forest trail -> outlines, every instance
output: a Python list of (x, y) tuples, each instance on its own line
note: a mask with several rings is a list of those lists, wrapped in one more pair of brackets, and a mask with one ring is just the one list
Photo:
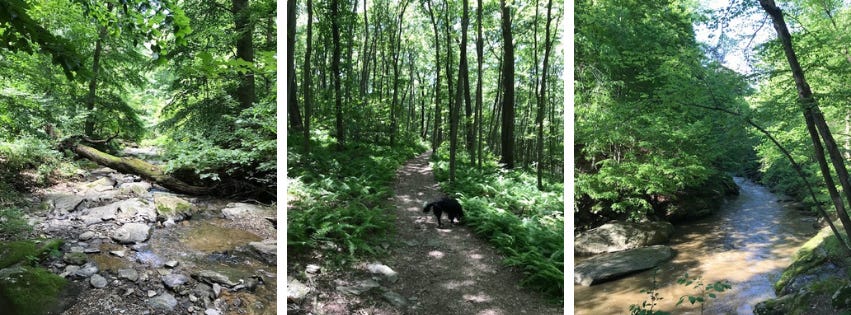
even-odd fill
[(541, 296), (520, 287), (521, 275), (517, 270), (505, 266), (500, 263), (503, 257), (487, 242), (475, 236), (468, 226), (447, 224), (438, 229), (433, 213), (423, 213), (422, 208), (425, 203), (438, 199), (443, 196), (435, 179), (429, 161), (432, 153), (428, 151), (407, 162), (397, 170), (393, 200), (398, 210), (396, 222), (396, 241), (385, 263), (393, 267), (398, 273), (399, 281), (389, 287), (411, 300), (409, 309), (404, 313), (417, 314), (482, 314), (497, 315), (520, 314), (560, 314), (564, 311), (559, 307), (548, 302)]

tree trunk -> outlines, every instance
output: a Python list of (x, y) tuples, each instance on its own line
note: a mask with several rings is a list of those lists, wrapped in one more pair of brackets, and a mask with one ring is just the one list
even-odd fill
[[(237, 33), (236, 50), (236, 57), (248, 63), (254, 63), (254, 49), (252, 40), (253, 36), (253, 26), (251, 19), (249, 4), (249, 0), (232, 0), (232, 10), (234, 17), (235, 32)], [(246, 70), (240, 82), (235, 94), (236, 98), (239, 103), (241, 108), (244, 109), (251, 107), (255, 99), (255, 79), (253, 71)]]
[(363, 0), (364, 12), (364, 39), (363, 48), (364, 52), (363, 57), (363, 65), (361, 71), (361, 75), (360, 90), (361, 96), (366, 95), (367, 87), (367, 83), (369, 76), (369, 59), (369, 32), (368, 13), (367, 0)]
[[(798, 93), (798, 98), (803, 107), (805, 120), (814, 146), (815, 156), (819, 163), (822, 175), (829, 189), (836, 189), (824, 155), (824, 151), (819, 140), (820, 135), (830, 156), (835, 171), (848, 201), (851, 201), (851, 185), (848, 179), (848, 173), (841, 155), (832, 136), (804, 75), (803, 71), (797, 59), (791, 40), (791, 35), (788, 30), (781, 10), (775, 4), (773, 0), (759, 0), (760, 4), (773, 20), (773, 24), (783, 47), (795, 81)], [(837, 213), (847, 234), (851, 237), (851, 219), (842, 207), (843, 201), (833, 198)]]
[(137, 175), (145, 179), (156, 183), (172, 191), (194, 195), (203, 195), (213, 193), (216, 187), (205, 187), (193, 186), (166, 174), (159, 166), (151, 164), (140, 159), (131, 157), (118, 157), (110, 155), (88, 146), (80, 144), (74, 144), (66, 147), (80, 156), (96, 162), (97, 164), (109, 167), (123, 173), (128, 173)]
[(514, 121), (515, 114), (514, 109), (514, 51), (511, 24), (510, 8), (506, 4), (506, 0), (501, 0), (502, 20), (502, 31), (504, 46), (503, 69), (503, 98), (502, 109), (501, 158), (500, 162), (504, 164), (506, 169), (512, 169), (514, 166)]
[(450, 126), (452, 118), (453, 112), (458, 105), (454, 103), (454, 91), (452, 67), (453, 63), (453, 53), (451, 47), (451, 41), (449, 19), (448, 20), (450, 8), (448, 1), (444, 0), (444, 13), (443, 17), (444, 21), (444, 25), (446, 60), (445, 64), (446, 68), (447, 92), (447, 100), (450, 118)]
[(475, 164), (474, 129), (472, 117), (473, 111), (470, 94), (469, 73), (469, 69), (467, 51), (467, 32), (469, 24), (469, 5), (468, 0), (463, 0), (462, 31), (462, 39), (460, 47), (461, 59), (459, 72), (463, 72), (463, 75), (459, 75), (459, 78), (463, 79), (463, 87), (465, 111), (466, 141), (466, 148), (470, 157), (471, 164)]
[(541, 78), (540, 83), (540, 91), (538, 97), (537, 125), (538, 129), (537, 140), (537, 180), (538, 190), (543, 189), (542, 179), (544, 159), (543, 152), (544, 137), (543, 134), (543, 118), (545, 114), (546, 94), (546, 86), (549, 54), (551, 49), (551, 45), (549, 39), (550, 31), (552, 0), (548, 1), (546, 26), (545, 27), (545, 47)]
[[(94, 111), (95, 108), (96, 92), (98, 80), (98, 76), (100, 69), (100, 60), (103, 50), (103, 46), (107, 36), (107, 30), (105, 26), (101, 26), (99, 32), (98, 38), (96, 42), (95, 49), (93, 53), (92, 76), (88, 86), (89, 90), (85, 102), (87, 113), (85, 121), (85, 135), (89, 137), (95, 137), (94, 132), (95, 119), (96, 119)], [(108, 4), (108, 10), (112, 10), (112, 4)]]
[(299, 108), (297, 103), (295, 75), (294, 56), (295, 45), (296, 13), (295, 7), (296, 5), (296, 0), (287, 0), (287, 13), (288, 17), (287, 36), (287, 41), (288, 45), (287, 52), (287, 70), (288, 92), (288, 102), (287, 106), (290, 119), (290, 127), (294, 130), (301, 130), (303, 127)]
[(395, 146), (397, 130), (398, 128), (397, 116), (396, 111), (399, 106), (398, 102), (399, 76), (399, 56), (400, 52), (402, 28), (405, 13), (409, 1), (403, 0), (401, 6), (396, 27), (395, 33), (392, 39), (393, 69), (393, 93), (391, 105), (390, 129), (390, 140), (391, 146)]
[[(459, 45), (460, 59), (456, 92), (456, 105), (452, 113), (451, 121), (450, 164), (450, 182), (454, 182), (456, 173), (457, 161), (457, 138), (460, 116), (460, 104), (465, 101), (463, 97), (465, 89), (469, 97), (468, 87), (464, 85), (469, 81), (464, 78), (467, 76), (467, 62), (466, 45), (467, 37), (466, 33), (469, 16), (468, 0), (463, 0), (462, 33), (461, 45)], [(471, 111), (468, 100), (466, 104), (467, 116), (468, 120)], [(467, 135), (473, 135), (470, 130)], [(468, 148), (472, 147), (472, 144), (468, 144)]]
[(311, 64), (312, 42), (312, 20), (313, 10), (312, 6), (313, 0), (307, 0), (307, 35), (304, 62), (303, 78), (304, 100), (305, 113), (303, 134), (305, 155), (310, 152), (310, 122), (312, 114), (312, 97), (311, 84), (312, 79)]
[(482, 105), (483, 100), (482, 81), (483, 48), (482, 25), (482, 17), (483, 13), (482, 4), (483, 0), (477, 0), (477, 38), (476, 42), (477, 56), (477, 72), (476, 95), (476, 115), (475, 119), (478, 136), (477, 149), (477, 156), (478, 158), (477, 165), (481, 170), (482, 164), (482, 132), (483, 126), (482, 122), (483, 118)]
[(336, 126), (337, 149), (342, 149), (345, 143), (345, 134), (343, 121), (340, 70), (339, 64), (341, 51), (340, 36), (339, 0), (332, 0), (330, 6), (330, 17), (332, 29), (333, 50), (331, 64), (331, 70), (334, 88), (335, 102)]
[(434, 134), (432, 138), (432, 152), (436, 152), (442, 141), (441, 125), (440, 92), (441, 87), (440, 62), (440, 48), (439, 33), (434, 15), (433, 5), (431, 4), (431, 0), (426, 0), (426, 4), (428, 8), (429, 15), (432, 23), (434, 33), (436, 74), (436, 81), (434, 91), (435, 98), (434, 117), (435, 115), (434, 124)]

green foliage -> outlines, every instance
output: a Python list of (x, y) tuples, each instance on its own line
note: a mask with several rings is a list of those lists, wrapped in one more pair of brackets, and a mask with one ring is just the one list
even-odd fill
[[(457, 197), (461, 202), (465, 212), (465, 223), (477, 233), (489, 240), (507, 255), (504, 261), (507, 265), (521, 267), (525, 276), (521, 284), (540, 290), (555, 298), (563, 297), (564, 285), (564, 245), (563, 184), (554, 182), (547, 182), (543, 191), (536, 189), (536, 174), (520, 170), (505, 170), (498, 167), (495, 161), (491, 161), (481, 171), (463, 162), (459, 163), (455, 182), (448, 184), (448, 152), (441, 148), (435, 157), (434, 167), (436, 179), (440, 182), (444, 192)], [(458, 161), (469, 160), (462, 157)]]
[(377, 244), (391, 231), (393, 224), (392, 208), (385, 201), (392, 196), (392, 183), (396, 169), (405, 161), (424, 149), (423, 145), (414, 145), (403, 147), (390, 147), (359, 143), (351, 143), (343, 150), (334, 150), (335, 142), (329, 136), (317, 137), (311, 154), (307, 155), (300, 151), (297, 136), (292, 136), (288, 153), (289, 176), (288, 199), (287, 245), (289, 253), (302, 253), (310, 250), (321, 249), (345, 252), (346, 256), (334, 256), (342, 262), (361, 255), (375, 255), (381, 251)]
[(652, 284), (650, 289), (643, 289), (639, 292), (647, 294), (649, 300), (644, 300), (640, 306), (635, 304), (631, 304), (629, 308), (630, 312), (630, 315), (670, 315), (671, 313), (658, 310), (654, 310), (654, 309), (660, 300), (665, 299), (659, 295), (656, 278), (659, 269), (655, 268), (653, 272), (653, 279)]
[[(11, 307), (9, 311), (14, 314), (31, 315), (45, 314), (53, 309), (57, 303), (57, 299), (64, 286), (68, 283), (66, 279), (52, 273), (47, 269), (35, 267), (21, 267), (17, 272), (10, 276), (9, 281), (4, 281), (0, 280), (0, 299), (8, 301)], [(32, 288), (38, 288), (36, 291)]]
[[(0, 182), (7, 183), (21, 183), (27, 178), (37, 184), (45, 184), (52, 173), (62, 165), (61, 154), (53, 149), (51, 145), (46, 141), (39, 139), (27, 137), (23, 138), (19, 138), (9, 142), (4, 142), (0, 141)], [(33, 170), (36, 172), (22, 175), (23, 171)]]
[(692, 289), (698, 290), (698, 295), (685, 295), (680, 297), (676, 305), (677, 307), (686, 300), (691, 304), (700, 303), (700, 313), (703, 314), (707, 297), (713, 299), (717, 297), (716, 293), (721, 293), (727, 290), (731, 289), (731, 284), (727, 281), (718, 281), (714, 283), (704, 285), (703, 281), (701, 277), (690, 278), (687, 272), (683, 276), (677, 279), (677, 283), (687, 287), (692, 286)]

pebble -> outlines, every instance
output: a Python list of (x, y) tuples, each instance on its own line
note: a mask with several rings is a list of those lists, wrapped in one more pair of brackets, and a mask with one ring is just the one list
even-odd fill
[(179, 264), (179, 262), (175, 260), (172, 260), (165, 262), (164, 266), (171, 268), (176, 268)]
[(309, 264), (308, 266), (307, 264), (306, 271), (308, 273), (316, 273), (320, 271), (321, 267), (315, 264)]
[(220, 315), (220, 312), (218, 310), (214, 309), (206, 309), (204, 314), (207, 315)]
[(132, 288), (128, 288), (123, 295), (124, 297), (125, 295), (125, 297), (130, 295), (134, 293), (135, 291), (136, 290)]
[(153, 297), (157, 295), (156, 291), (152, 290), (148, 290), (147, 293), (148, 297)]
[(93, 287), (98, 288), (102, 288), (106, 287), (108, 283), (106, 279), (98, 274), (94, 274), (90, 279), (90, 283)]
[(95, 237), (95, 233), (92, 231), (87, 231), (79, 235), (79, 240), (84, 241), (90, 240), (91, 239)]
[(102, 251), (98, 248), (87, 248), (83, 250), (83, 252), (88, 254), (89, 253), (99, 253)]
[(125, 257), (126, 250), (114, 250), (109, 253), (115, 256), (121, 257)]

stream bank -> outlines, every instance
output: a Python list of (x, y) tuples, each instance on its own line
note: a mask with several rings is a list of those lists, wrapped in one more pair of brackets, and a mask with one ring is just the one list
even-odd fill
[[(53, 279), (49, 284), (60, 288), (52, 298), (59, 307), (51, 309), (28, 310), (14, 295), (0, 299), (0, 306), (22, 314), (215, 314), (276, 314), (276, 211), (274, 205), (266, 206), (208, 197), (193, 197), (171, 193), (136, 176), (122, 174), (108, 168), (97, 168), (82, 174), (78, 181), (60, 183), (34, 192), (27, 197), (32, 206), (26, 213), (35, 235), (45, 239), (60, 240), (61, 244), (41, 257), (40, 270), (50, 271), (44, 278)], [(30, 268), (24, 259), (0, 271), (0, 282), (15, 284), (26, 275), (21, 268)]]

